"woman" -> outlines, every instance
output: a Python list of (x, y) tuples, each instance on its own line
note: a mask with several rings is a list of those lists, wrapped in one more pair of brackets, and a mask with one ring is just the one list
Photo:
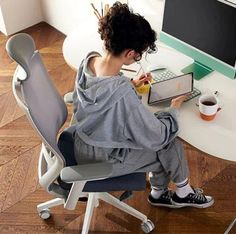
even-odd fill
[[(135, 80), (131, 81), (120, 73), (122, 65), (129, 65), (141, 59), (143, 53), (155, 51), (156, 34), (151, 28), (150, 24), (141, 16), (130, 11), (127, 5), (116, 2), (105, 16), (99, 20), (99, 32), (104, 43), (106, 54), (102, 56), (96, 52), (92, 52), (83, 60), (78, 71), (73, 98), (77, 123), (75, 139), (75, 153), (77, 162), (81, 164), (91, 161), (102, 161), (106, 160), (113, 164), (113, 176), (128, 174), (134, 172), (150, 172), (150, 181), (152, 188), (148, 201), (155, 206), (178, 207), (191, 206), (199, 208), (210, 207), (214, 201), (212, 197), (203, 195), (199, 189), (192, 188), (188, 182), (188, 168), (181, 143), (176, 140), (178, 132), (177, 113), (186, 96), (181, 96), (172, 100), (168, 111), (152, 114), (144, 106), (137, 95), (134, 87), (151, 80), (151, 74), (143, 75)], [(171, 180), (175, 183), (177, 187), (175, 193), (168, 189), (168, 185)]]

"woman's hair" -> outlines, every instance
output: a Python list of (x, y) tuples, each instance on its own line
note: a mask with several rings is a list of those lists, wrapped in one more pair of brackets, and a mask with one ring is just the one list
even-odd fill
[(156, 33), (151, 27), (147, 20), (143, 17), (130, 11), (127, 4), (121, 4), (120, 2), (116, 2), (109, 10), (109, 11), (104, 17), (99, 20), (99, 27), (98, 31), (101, 35), (101, 39), (104, 40), (105, 47), (107, 51), (111, 52), (115, 56), (119, 55), (126, 49), (132, 49), (141, 55), (147, 49), (155, 51), (156, 47), (155, 45), (156, 37)]

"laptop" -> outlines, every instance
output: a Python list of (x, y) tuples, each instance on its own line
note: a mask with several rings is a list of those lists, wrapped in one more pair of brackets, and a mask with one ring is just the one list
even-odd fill
[(173, 78), (165, 80), (161, 80), (157, 82), (152, 84), (150, 87), (148, 97), (148, 104), (151, 105), (159, 103), (168, 101), (172, 99), (181, 95), (190, 94), (193, 90), (193, 73), (190, 73), (182, 75), (173, 77)]

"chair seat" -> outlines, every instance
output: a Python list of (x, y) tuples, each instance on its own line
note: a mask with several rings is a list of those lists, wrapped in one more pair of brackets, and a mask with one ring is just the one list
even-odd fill
[[(83, 192), (100, 192), (121, 191), (126, 191), (124, 190), (135, 191), (144, 190), (146, 186), (146, 173), (140, 172), (142, 173), (133, 173), (125, 175), (99, 180), (87, 182), (84, 187)], [(66, 166), (72, 166), (77, 164), (74, 155), (74, 142), (75, 126), (71, 126), (63, 131), (60, 136), (58, 142), (58, 146), (60, 150), (64, 156), (66, 162)], [(71, 188), (71, 184), (63, 182), (59, 177), (58, 182), (62, 188), (68, 190)]]
[(126, 191), (124, 190), (135, 191), (144, 190), (146, 186), (146, 173), (133, 173), (125, 175), (116, 177), (114, 177), (102, 180), (88, 182), (86, 183), (83, 191), (86, 192), (100, 192), (119, 191)]

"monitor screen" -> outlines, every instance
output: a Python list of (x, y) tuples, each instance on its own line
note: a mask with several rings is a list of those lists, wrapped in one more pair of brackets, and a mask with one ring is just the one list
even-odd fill
[(165, 8), (163, 22), (162, 31), (216, 58), (228, 64), (233, 67), (235, 67), (236, 55), (236, 8), (215, 0), (165, 0)]

